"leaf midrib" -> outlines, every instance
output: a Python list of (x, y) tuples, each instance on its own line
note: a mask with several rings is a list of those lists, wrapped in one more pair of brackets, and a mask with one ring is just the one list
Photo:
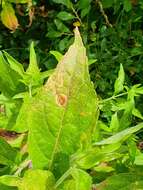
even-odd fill
[[(65, 116), (69, 103), (69, 98), (71, 94), (71, 90), (73, 85), (72, 86), (73, 82), (74, 74), (76, 72), (76, 68), (77, 64), (75, 64), (74, 67), (72, 75), (71, 75), (69, 84), (70, 84), (68, 89), (67, 98), (67, 103), (65, 107), (64, 108), (63, 114), (62, 117), (60, 126), (58, 134), (56, 140), (53, 151), (51, 158), (51, 160), (49, 164), (49, 171), (52, 167), (52, 166), (54, 158), (56, 152), (58, 147), (61, 134), (61, 132), (63, 128), (64, 127), (63, 122), (65, 118)], [(75, 61), (77, 61), (77, 54), (76, 57)]]

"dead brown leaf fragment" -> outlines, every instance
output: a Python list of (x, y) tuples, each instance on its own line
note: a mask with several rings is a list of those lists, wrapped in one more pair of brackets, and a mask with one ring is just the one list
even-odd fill
[(16, 139), (16, 138), (20, 135), (15, 132), (9, 131), (2, 129), (0, 129), (0, 137), (1, 137), (8, 141)]

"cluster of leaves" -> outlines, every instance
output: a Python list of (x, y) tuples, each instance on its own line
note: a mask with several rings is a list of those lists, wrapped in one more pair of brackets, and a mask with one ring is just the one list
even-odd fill
[[(30, 49), (30, 61), (29, 66), (26, 71), (21, 64), (4, 51), (0, 55), (0, 103), (1, 107), (0, 116), (0, 121), (1, 135), (6, 130), (13, 132), (11, 138), (3, 134), (4, 138), (0, 138), (0, 189), (7, 190), (71, 190), (86, 190), (97, 189), (102, 190), (115, 189), (113, 190), (123, 189), (130, 190), (131, 188), (138, 189), (143, 189), (143, 177), (142, 173), (143, 159), (143, 152), (137, 147), (138, 138), (135, 134), (143, 128), (142, 120), (143, 116), (137, 108), (135, 102), (136, 98), (143, 94), (143, 87), (139, 85), (135, 85), (130, 88), (124, 85), (124, 70), (121, 63), (119, 73), (114, 85), (114, 93), (112, 97), (103, 100), (97, 96), (90, 78), (88, 69), (89, 63), (86, 56), (86, 51), (77, 27), (75, 30), (75, 40), (63, 57), (56, 54), (56, 58), (60, 59), (56, 69), (40, 72), (37, 63), (35, 51), (32, 43)], [(134, 117), (139, 118), (137, 123), (134, 122)]]
[[(81, 25), (81, 32), (87, 51), (88, 56), (91, 62), (90, 71), (91, 77), (97, 91), (102, 97), (113, 94), (113, 85), (121, 62), (122, 63), (126, 72), (127, 82), (130, 85), (143, 82), (141, 74), (142, 72), (142, 47), (143, 43), (142, 32), (142, 16), (143, 4), (142, 0), (55, 0), (43, 1), (33, 0), (33, 5), (23, 4), (27, 0), (19, 0), (15, 1), (11, 0), (4, 0), (1, 2), (14, 2), (9, 6), (15, 7), (15, 12), (19, 22), (19, 28), (14, 33), (10, 33), (5, 27), (1, 25), (0, 44), (1, 50), (8, 49), (11, 54), (12, 55), (23, 63), (27, 64), (28, 60), (28, 47), (33, 39), (37, 45), (37, 56), (42, 70), (55, 68), (56, 62), (54, 58), (49, 52), (51, 50), (55, 50), (64, 53), (73, 41), (73, 33), (72, 35), (73, 25)], [(31, 15), (32, 20), (29, 28), (29, 18), (28, 14)], [(137, 63), (135, 68), (133, 63)], [(17, 5), (14, 5), (16, 1)], [(98, 62), (95, 62), (97, 58)]]

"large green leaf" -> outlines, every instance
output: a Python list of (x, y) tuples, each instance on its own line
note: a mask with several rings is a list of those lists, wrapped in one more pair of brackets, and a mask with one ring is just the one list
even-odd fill
[(25, 173), (23, 178), (18, 177), (14, 176), (7, 175), (3, 176), (0, 177), (0, 183), (4, 185), (16, 187), (18, 187), (18, 190), (50, 190), (54, 190), (55, 179), (54, 178), (53, 174), (51, 172), (42, 170), (27, 170)]
[(76, 151), (80, 146), (81, 139), (86, 140), (90, 143), (90, 138), (95, 126), (97, 113), (98, 112), (97, 99), (93, 86), (90, 80), (88, 69), (88, 63), (86, 55), (86, 51), (83, 45), (78, 29), (75, 29), (75, 41), (63, 58), (59, 63), (55, 71), (43, 88), (39, 92), (32, 100), (32, 105), (29, 111), (29, 117), (28, 121), (29, 129), (29, 135), (28, 144), (30, 156), (32, 160), (34, 167), (40, 168), (47, 167), (51, 169), (56, 158), (58, 155), (58, 160), (60, 160), (60, 155), (67, 157)]
[(23, 179), (21, 184), (19, 186), (19, 190), (46, 190), (50, 189), (48, 190), (54, 190), (54, 185), (55, 181), (53, 176), (51, 172), (42, 170), (28, 170), (30, 171), (26, 171), (26, 172)]

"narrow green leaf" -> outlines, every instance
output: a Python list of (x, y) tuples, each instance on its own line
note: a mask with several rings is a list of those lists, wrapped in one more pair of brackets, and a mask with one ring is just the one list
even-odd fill
[(26, 71), (26, 75), (24, 77), (23, 82), (29, 86), (37, 86), (43, 83), (42, 82), (42, 81), (40, 73), (40, 69), (38, 67), (36, 55), (34, 48), (34, 43), (32, 42), (30, 46), (30, 61), (28, 69)]
[(41, 75), (41, 79), (43, 80), (48, 77), (51, 76), (54, 71), (54, 69), (51, 69), (40, 73)]
[(54, 72), (45, 85), (33, 99), (32, 102), (32, 106), (29, 112), (29, 117), (28, 121), (29, 129), (29, 136), (28, 143), (30, 156), (32, 160), (34, 167), (39, 168), (47, 167), (51, 169), (54, 167), (54, 162), (57, 156), (59, 161), (61, 156), (65, 155), (67, 157), (76, 151), (80, 146), (80, 142), (83, 136), (86, 137), (88, 144), (91, 138), (91, 134), (95, 126), (96, 116), (98, 113), (97, 98), (95, 93), (94, 88), (90, 80), (88, 69), (88, 64), (86, 55), (86, 51), (83, 45), (78, 29), (75, 29), (75, 41), (66, 54), (60, 62)]
[(29, 66), (26, 72), (31, 75), (34, 74), (32, 75), (39, 73), (40, 72), (38, 67), (37, 60), (34, 48), (34, 42), (32, 42), (30, 46), (30, 61)]
[(16, 72), (12, 70), (4, 58), (2, 54), (2, 52), (0, 52), (0, 91), (3, 92), (4, 95), (9, 96), (13, 96), (16, 92), (19, 84), (20, 84), (19, 80), (21, 79), (20, 75), (16, 73)]
[(88, 61), (88, 65), (92, 65), (93, 63), (97, 62), (97, 59), (91, 59)]
[(0, 183), (1, 183), (8, 186), (15, 186), (16, 187), (20, 185), (21, 181), (22, 180), (18, 177), (9, 175), (3, 175), (5, 176), (0, 176)]
[(28, 3), (31, 1), (29, 0), (7, 0), (10, 2), (15, 3), (19, 3), (23, 4)]
[(96, 147), (91, 149), (92, 150), (90, 150), (83, 152), (77, 156), (76, 160), (75, 161), (78, 166), (83, 169), (90, 169), (97, 165), (98, 165), (103, 162), (106, 162), (114, 160), (122, 156), (122, 155), (115, 151), (119, 149), (121, 145), (120, 143), (115, 143), (117, 144), (109, 145), (104, 146), (106, 147), (100, 148)]
[(119, 127), (119, 122), (117, 114), (117, 111), (116, 113), (112, 115), (110, 126), (110, 128), (113, 132), (117, 132), (117, 131)]
[(143, 123), (141, 123), (133, 127), (129, 128), (126, 129), (120, 132), (119, 132), (116, 134), (106, 139), (99, 142), (96, 142), (95, 145), (99, 145), (112, 144), (117, 143), (123, 141), (124, 141), (130, 136), (134, 133), (138, 131), (143, 128)]
[(138, 109), (134, 108), (133, 107), (132, 113), (134, 116), (139, 118), (143, 120), (143, 117), (141, 113)]
[(55, 57), (58, 62), (61, 61), (61, 60), (63, 56), (60, 52), (56, 51), (50, 51), (51, 54)]
[(117, 94), (121, 92), (122, 90), (123, 92), (124, 86), (123, 87), (124, 83), (125, 75), (124, 70), (122, 64), (120, 64), (120, 69), (118, 75), (118, 77), (115, 82), (114, 87), (114, 94)]
[(17, 155), (18, 155), (16, 150), (9, 145), (6, 141), (1, 138), (0, 139), (0, 164), (8, 165), (12, 165), (16, 163), (16, 161)]
[(103, 122), (99, 120), (97, 124), (98, 124), (99, 129), (103, 129), (102, 130), (107, 132), (111, 132), (111, 129), (108, 127), (110, 126), (108, 126)]
[(6, 53), (8, 52), (2, 51), (4, 52), (4, 56), (6, 57), (8, 62), (10, 65), (11, 69), (12, 69), (16, 72), (22, 77), (23, 77), (24, 73), (24, 69), (22, 65), (23, 64), (21, 64), (17, 61), (11, 56), (9, 55), (11, 54)]

